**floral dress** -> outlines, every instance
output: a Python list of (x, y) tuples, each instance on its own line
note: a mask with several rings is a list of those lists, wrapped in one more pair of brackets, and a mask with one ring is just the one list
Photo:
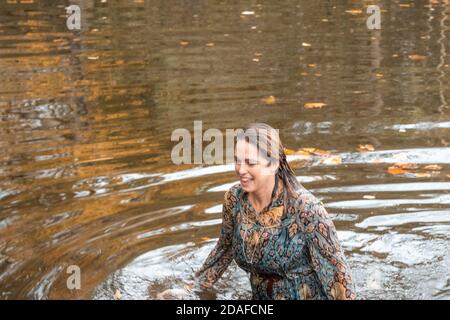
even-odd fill
[(299, 197), (287, 199), (288, 209), (284, 214), (283, 197), (283, 184), (277, 178), (272, 195), (271, 203), (257, 214), (248, 199), (247, 194), (238, 183), (226, 191), (223, 208), (223, 221), (219, 240), (196, 275), (202, 287), (210, 287), (216, 282), (234, 259), (238, 265), (249, 274), (253, 298), (259, 300), (292, 299), (355, 299), (356, 295), (350, 270), (338, 240), (335, 228), (322, 203), (303, 187), (297, 191)]

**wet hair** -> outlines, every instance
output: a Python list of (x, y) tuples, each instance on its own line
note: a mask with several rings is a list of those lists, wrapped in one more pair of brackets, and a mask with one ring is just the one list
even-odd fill
[(254, 145), (257, 149), (260, 155), (270, 162), (268, 166), (274, 163), (279, 164), (276, 173), (276, 181), (281, 181), (284, 188), (283, 201), (285, 213), (287, 209), (287, 199), (290, 197), (298, 197), (298, 190), (301, 186), (296, 177), (294, 172), (289, 165), (287, 161), (285, 151), (277, 130), (270, 126), (264, 123), (251, 123), (244, 128), (244, 135), (237, 135), (237, 141), (241, 141), (244, 140)]

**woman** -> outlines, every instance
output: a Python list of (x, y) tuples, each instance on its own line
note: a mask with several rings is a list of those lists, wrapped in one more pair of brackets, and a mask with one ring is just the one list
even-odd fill
[(250, 275), (253, 299), (355, 299), (356, 295), (350, 270), (337, 237), (335, 228), (321, 202), (299, 184), (292, 170), (286, 160), (286, 156), (277, 131), (266, 124), (256, 123), (248, 126), (245, 131), (245, 136), (238, 136), (235, 148), (235, 170), (240, 179), (240, 183), (233, 186), (226, 192), (223, 207), (223, 221), (219, 240), (196, 275), (201, 288), (209, 288), (219, 279), (233, 260)]

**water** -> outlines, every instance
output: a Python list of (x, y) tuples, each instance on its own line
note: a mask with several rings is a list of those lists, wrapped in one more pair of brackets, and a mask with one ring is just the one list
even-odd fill
[[(231, 165), (174, 165), (171, 161), (171, 132), (178, 127), (193, 131), (194, 120), (203, 120), (203, 128), (241, 128), (256, 119), (278, 128), (287, 149), (318, 148), (335, 156), (330, 158), (320, 153), (288, 156), (301, 182), (324, 202), (335, 223), (353, 271), (360, 299), (450, 299), (450, 196), (449, 27), (449, 4), (445, 1), (379, 1), (382, 11), (382, 30), (367, 30), (365, 8), (360, 1), (331, 2), (291, 1), (264, 2), (186, 1), (80, 1), (82, 13), (81, 31), (66, 30), (65, 1), (0, 1), (0, 299), (53, 299), (57, 298), (112, 299), (120, 293), (122, 299), (151, 299), (167, 288), (182, 288), (215, 244), (220, 226), (220, 212), (224, 191), (237, 180)], [(191, 299), (238, 299), (250, 297), (250, 285), (243, 271), (232, 265), (213, 291)], [(67, 290), (67, 267), (71, 265), (81, 267), (81, 290)], [(323, 108), (307, 109), (303, 104), (314, 102), (327, 103)], [(372, 144), (375, 151), (359, 152), (359, 144)], [(275, 104), (261, 100), (274, 95)]]

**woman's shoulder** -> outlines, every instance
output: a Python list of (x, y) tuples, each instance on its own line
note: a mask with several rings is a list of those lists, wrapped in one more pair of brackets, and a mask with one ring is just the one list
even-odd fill
[(302, 186), (301, 186), (295, 190), (295, 194), (292, 198), (291, 196), (291, 201), (293, 201), (293, 205), (298, 209), (304, 209), (305, 206), (310, 205), (314, 203), (320, 202), (311, 192)]
[(227, 205), (232, 206), (237, 202), (240, 197), (240, 196), (243, 191), (242, 187), (241, 187), (240, 183), (235, 183), (237, 184), (232, 185), (226, 192), (224, 196), (224, 200)]
[(293, 205), (294, 209), (294, 213), (303, 224), (307, 225), (314, 221), (320, 220), (320, 218), (329, 218), (322, 202), (308, 190), (303, 187), (299, 188), (301, 189), (297, 189), (297, 195), (294, 199), (294, 203)]

